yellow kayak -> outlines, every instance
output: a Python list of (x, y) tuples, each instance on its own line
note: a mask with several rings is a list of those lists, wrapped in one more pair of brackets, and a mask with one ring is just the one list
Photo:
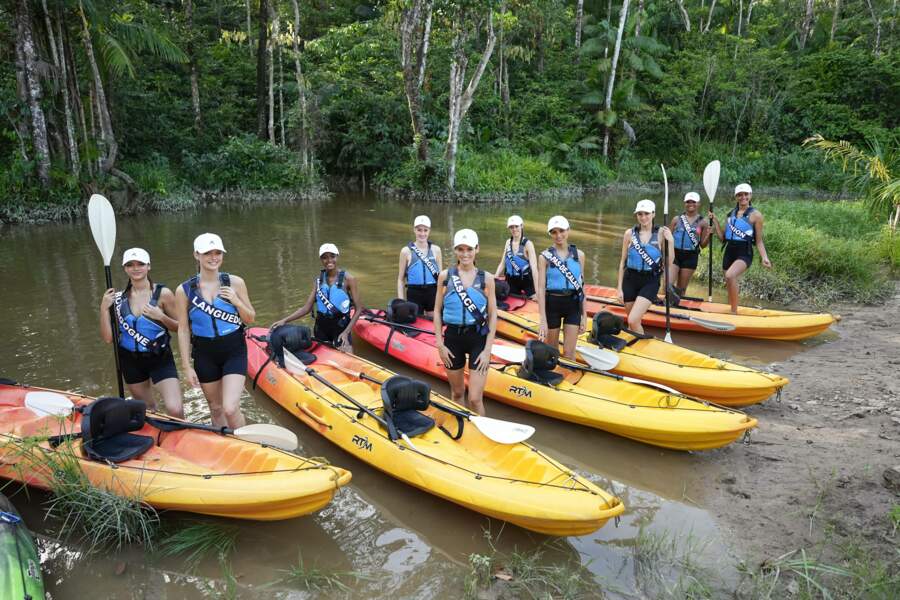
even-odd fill
[[(524, 369), (523, 364), (492, 365), (488, 372), (485, 393), (488, 397), (525, 410), (599, 429), (648, 444), (679, 450), (706, 450), (724, 446), (735, 441), (757, 424), (757, 420), (740, 412), (648, 386), (621, 381), (612, 376), (590, 372), (582, 368), (557, 367), (543, 377)], [(383, 320), (363, 317), (356, 324), (354, 332), (375, 347), (422, 371), (446, 379), (446, 372), (439, 362), (433, 334), (393, 328)], [(495, 359), (499, 357), (502, 349), (525, 354), (520, 345), (498, 339), (494, 345)], [(418, 329), (425, 329), (430, 323), (421, 318), (413, 325)]]
[[(614, 335), (626, 345), (616, 352), (619, 362), (611, 372), (621, 375), (653, 381), (672, 387), (685, 394), (730, 407), (741, 407), (761, 402), (780, 391), (790, 380), (779, 375), (764, 372), (704, 354), (654, 338), (638, 339), (628, 333), (622, 332)], [(511, 305), (510, 311), (499, 311), (497, 330), (499, 335), (521, 343), (537, 338), (538, 323), (537, 304), (532, 301)], [(588, 331), (579, 338), (579, 346), (598, 347), (590, 341), (592, 324), (589, 320)]]
[[(248, 344), (248, 373), (269, 396), (316, 431), (359, 459), (406, 483), (477, 512), (544, 534), (559, 536), (583, 535), (593, 532), (624, 511), (622, 502), (535, 448), (522, 442), (506, 444), (494, 442), (469, 421), (429, 404), (427, 409), (412, 411), (433, 420), (433, 427), (419, 434), (395, 440), (386, 422), (381, 383), (390, 379), (395, 374), (368, 361), (321, 345), (307, 350), (315, 356), (315, 376), (290, 373), (269, 359), (267, 343), (259, 340), (268, 330), (253, 328)], [(431, 399), (458, 412), (466, 410), (435, 394), (431, 394)]]

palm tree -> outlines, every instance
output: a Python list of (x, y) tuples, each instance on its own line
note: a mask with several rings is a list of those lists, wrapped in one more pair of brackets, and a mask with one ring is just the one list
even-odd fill
[(848, 175), (847, 183), (849, 187), (859, 192), (872, 214), (879, 215), (888, 214), (888, 224), (894, 233), (900, 219), (900, 150), (897, 137), (891, 138), (887, 145), (882, 145), (878, 140), (872, 139), (867, 141), (868, 150), (861, 149), (845, 140), (835, 141), (826, 140), (819, 133), (803, 141), (804, 146), (809, 146), (822, 152), (826, 161), (839, 163), (844, 173)]

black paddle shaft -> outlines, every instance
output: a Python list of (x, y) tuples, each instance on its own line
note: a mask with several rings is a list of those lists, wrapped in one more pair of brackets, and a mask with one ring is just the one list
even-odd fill
[[(112, 332), (113, 344), (116, 372), (116, 379), (119, 397), (124, 398), (124, 388), (118, 348), (119, 347), (118, 324), (116, 319), (114, 306), (110, 306), (109, 310), (110, 322)], [(109, 265), (105, 265), (105, 273), (107, 289), (113, 288), (112, 283), (111, 269)]]

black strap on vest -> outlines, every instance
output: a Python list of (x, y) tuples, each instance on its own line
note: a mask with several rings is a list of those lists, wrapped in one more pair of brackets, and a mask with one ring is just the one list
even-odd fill
[[(320, 274), (320, 277), (315, 281), (316, 285), (316, 296), (326, 308), (330, 314), (327, 316), (339, 317), (344, 315), (328, 298), (322, 291), (320, 286), (324, 285), (328, 286), (326, 271), (323, 269)], [(346, 271), (340, 270), (335, 285), (339, 289), (343, 289), (343, 283)]]
[[(512, 244), (513, 240), (511, 236), (506, 247), (506, 257), (509, 263), (512, 267), (514, 271), (513, 276), (516, 277), (520, 277), (524, 275), (527, 267), (521, 270), (513, 259), (520, 254), (513, 254), (512, 249)], [(519, 250), (521, 257), (527, 260), (527, 256), (525, 253), (525, 246), (528, 240), (524, 236), (520, 239)]]
[[(728, 226), (733, 235), (737, 237), (737, 240), (730, 240), (733, 241), (738, 241), (749, 242), (747, 234), (735, 227), (734, 222), (737, 218), (738, 207), (735, 207), (729, 214), (726, 220)], [(755, 208), (749, 205), (742, 218), (750, 223), (746, 218)], [(755, 237), (752, 233), (749, 237)]]
[[(151, 353), (158, 353), (168, 345), (170, 340), (170, 336), (166, 327), (161, 323), (153, 319), (148, 319), (163, 328), (165, 334), (158, 338), (151, 340), (129, 325), (122, 314), (122, 306), (127, 288), (125, 291), (117, 293), (114, 305), (116, 318), (122, 329), (140, 345), (146, 347)], [(157, 283), (154, 287), (148, 304), (152, 306), (157, 306), (164, 285)]]

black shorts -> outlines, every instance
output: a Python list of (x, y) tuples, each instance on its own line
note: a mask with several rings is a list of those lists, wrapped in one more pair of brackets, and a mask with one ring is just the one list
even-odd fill
[(657, 300), (660, 286), (661, 274), (656, 274), (650, 271), (639, 271), (631, 269), (626, 269), (623, 279), (623, 298), (626, 303), (635, 301), (639, 297), (645, 298), (652, 302)]
[(350, 316), (344, 316), (337, 318), (331, 317), (318, 313), (315, 320), (313, 337), (319, 341), (339, 347), (339, 338), (349, 324), (350, 320)]
[(194, 369), (201, 383), (208, 383), (217, 381), (230, 374), (246, 375), (247, 369), (247, 348), (243, 328), (222, 337), (214, 338), (192, 337), (192, 354)]
[(444, 330), (444, 345), (452, 352), (451, 366), (446, 370), (458, 370), (464, 368), (467, 354), (470, 368), (475, 369), (474, 361), (485, 349), (487, 335), (479, 332), (479, 326), (475, 325), (463, 327), (452, 325), (447, 325)]
[(533, 296), (535, 293), (534, 283), (531, 274), (520, 277), (514, 277), (506, 275), (505, 279), (510, 287), (510, 294), (529, 297)]
[(688, 269), (693, 270), (697, 269), (700, 252), (698, 251), (681, 250), (676, 248), (674, 256), (674, 265), (682, 269)]
[(167, 347), (159, 354), (139, 352), (132, 352), (119, 347), (119, 353), (120, 365), (126, 384), (134, 384), (141, 383), (149, 379), (155, 384), (169, 378), (177, 379), (178, 375), (171, 348)]
[(419, 308), (419, 313), (430, 312), (434, 310), (435, 301), (437, 290), (437, 284), (432, 285), (416, 286), (408, 285), (406, 289), (407, 300), (416, 304)]
[(548, 292), (545, 296), (545, 308), (547, 324), (548, 329), (559, 329), (562, 324), (580, 326), (583, 314), (581, 302), (576, 294), (560, 295)]
[(727, 271), (736, 260), (743, 260), (746, 264), (748, 269), (751, 265), (753, 260), (753, 248), (752, 244), (744, 242), (738, 242), (728, 241), (725, 246), (722, 265), (723, 271)]

